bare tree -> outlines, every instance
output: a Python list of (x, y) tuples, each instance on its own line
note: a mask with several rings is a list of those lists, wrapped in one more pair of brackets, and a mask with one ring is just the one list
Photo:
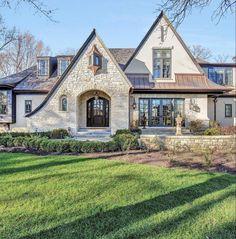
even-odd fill
[(206, 60), (210, 59), (212, 56), (211, 50), (203, 46), (199, 45), (193, 45), (189, 47), (194, 57), (197, 58), (201, 59)]
[(224, 63), (228, 62), (229, 58), (230, 58), (229, 55), (221, 54), (223, 55), (218, 55), (214, 58), (217, 63)]
[(45, 44), (41, 41), (37, 41), (33, 35), (28, 32), (23, 34), (19, 34), (16, 41), (14, 41), (5, 48), (5, 50), (0, 53), (0, 75), (8, 75), (10, 74), (19, 72), (36, 64), (36, 60), (37, 56), (46, 55), (50, 52), (50, 49), (44, 45)]
[(0, 52), (9, 44), (13, 41), (16, 40), (17, 36), (17, 33), (15, 28), (11, 29), (12, 30), (7, 29), (5, 25), (1, 16), (0, 14)]
[[(186, 16), (187, 15), (192, 12), (193, 9), (197, 8), (201, 10), (206, 7), (211, 5), (213, 1), (211, 0), (161, 0), (161, 2), (158, 6), (157, 11), (163, 11), (167, 13), (170, 19), (173, 23), (175, 23), (176, 27), (182, 23)], [(212, 15), (212, 20), (216, 20), (216, 23), (219, 23), (222, 17), (226, 16), (229, 13), (234, 14), (236, 11), (236, 0), (214, 0), (214, 3), (217, 2), (217, 7), (213, 10)]]
[(26, 4), (32, 7), (35, 11), (35, 12), (40, 14), (44, 16), (51, 21), (56, 22), (54, 18), (53, 19), (53, 15), (55, 11), (55, 9), (49, 9), (45, 3), (44, 2), (46, 1), (40, 0), (0, 0), (0, 7), (7, 7), (11, 9), (12, 8), (16, 9), (17, 8), (22, 5)]

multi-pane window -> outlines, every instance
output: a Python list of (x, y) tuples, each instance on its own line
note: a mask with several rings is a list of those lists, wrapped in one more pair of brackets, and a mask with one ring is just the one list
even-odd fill
[(41, 76), (47, 76), (49, 72), (49, 61), (46, 59), (42, 59), (38, 60), (38, 75)]
[(59, 75), (62, 75), (70, 63), (70, 60), (66, 59), (60, 59), (59, 62), (59, 68), (58, 66), (59, 70)]
[(7, 91), (0, 91), (0, 115), (6, 115), (7, 113)]
[(146, 121), (146, 126), (156, 127), (171, 126), (175, 126), (176, 122), (176, 118), (179, 114), (183, 119), (182, 123), (183, 127), (185, 124), (184, 115), (185, 115), (184, 110), (184, 99), (177, 99), (169, 98), (171, 99), (161, 98), (146, 98), (144, 99), (139, 99), (139, 125), (143, 127), (143, 120), (145, 117)]
[(61, 102), (59, 103), (61, 103), (60, 108), (60, 110), (66, 112), (68, 110), (68, 106), (67, 97), (66, 96), (62, 96), (61, 98)]
[(32, 110), (32, 100), (25, 100), (25, 112), (26, 114), (31, 112)]
[(169, 49), (154, 49), (153, 52), (153, 77), (158, 79), (167, 79), (171, 78), (171, 50)]
[(145, 122), (145, 125), (148, 125), (149, 124), (148, 119), (149, 121), (149, 99), (140, 99), (139, 102), (139, 113), (140, 115), (139, 120), (139, 124), (143, 126)]
[(225, 117), (232, 117), (232, 104), (225, 104)]
[(230, 67), (224, 67), (226, 68), (218, 67), (209, 67), (208, 70), (208, 78), (214, 82), (221, 85), (228, 85), (232, 86), (233, 84), (233, 69)]

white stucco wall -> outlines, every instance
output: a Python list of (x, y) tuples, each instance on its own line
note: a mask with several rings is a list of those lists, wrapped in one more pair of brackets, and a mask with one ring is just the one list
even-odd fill
[(33, 110), (42, 103), (42, 102), (46, 96), (46, 94), (18, 94), (20, 95), (16, 95), (16, 123), (11, 125), (11, 128), (22, 127), (26, 127), (27, 125), (25, 115), (25, 100), (32, 100), (32, 110)]
[[(217, 121), (223, 126), (236, 125), (236, 98), (230, 97), (223, 97), (217, 99), (216, 108), (216, 121)], [(212, 98), (209, 98), (208, 101), (208, 116), (213, 122), (214, 118), (214, 103)], [(225, 117), (225, 104), (232, 104), (232, 117)]]
[[(174, 33), (170, 27), (167, 27), (167, 23), (163, 17), (158, 25), (154, 29), (137, 54), (126, 69), (125, 73), (146, 73), (153, 74), (153, 48), (168, 48), (172, 49), (171, 54), (172, 54), (171, 77), (174, 81), (174, 73), (201, 73), (197, 67), (194, 63), (191, 58), (186, 51), (183, 46)], [(161, 41), (161, 26), (163, 26), (166, 31), (164, 42)]]
[[(138, 106), (139, 102), (139, 98), (174, 98), (185, 99), (185, 103), (184, 107), (186, 120), (186, 127), (190, 121), (199, 119), (203, 121), (205, 125), (208, 125), (209, 121), (208, 112), (207, 110), (208, 98), (206, 94), (133, 94), (131, 98), (135, 98), (135, 102), (137, 103), (137, 106), (135, 110), (131, 109), (131, 122), (138, 120), (139, 116), (139, 108)], [(200, 111), (198, 112), (193, 110), (192, 107), (193, 103), (194, 104), (199, 107)]]

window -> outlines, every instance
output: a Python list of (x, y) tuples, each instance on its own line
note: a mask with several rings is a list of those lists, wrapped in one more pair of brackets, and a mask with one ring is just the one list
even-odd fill
[(68, 108), (67, 96), (66, 98), (66, 96), (62, 96), (61, 99), (60, 105), (61, 103), (60, 108), (60, 110), (64, 112), (67, 112)]
[(99, 55), (95, 53), (93, 54), (89, 57), (89, 65), (90, 65), (93, 66), (91, 65), (101, 67), (102, 65), (102, 57)]
[(233, 71), (231, 67), (224, 68), (220, 67), (209, 67), (208, 70), (208, 78), (214, 82), (221, 85), (228, 85), (232, 86), (233, 84)]
[(225, 117), (232, 117), (232, 104), (225, 104)]
[(70, 60), (66, 59), (60, 59), (59, 62), (59, 68), (58, 66), (59, 71), (59, 75), (62, 75), (70, 63)]
[(39, 61), (38, 59), (38, 75), (41, 76), (47, 76), (49, 72), (48, 73), (49, 67), (49, 61), (44, 59), (40, 59)]
[(171, 50), (169, 49), (154, 49), (153, 52), (153, 76), (154, 78), (167, 79), (171, 78)]
[(31, 112), (32, 110), (32, 100), (25, 100), (25, 112), (26, 114)]
[(0, 91), (0, 115), (6, 115), (7, 113), (7, 91)]

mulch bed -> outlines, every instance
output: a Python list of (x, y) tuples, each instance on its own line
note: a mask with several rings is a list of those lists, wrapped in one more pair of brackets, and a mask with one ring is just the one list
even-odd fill
[[(101, 158), (111, 160), (120, 160), (129, 162), (134, 163), (144, 164), (156, 166), (169, 167), (167, 168), (176, 167), (204, 170), (205, 171), (212, 171), (232, 173), (236, 173), (236, 154), (228, 153), (216, 152), (212, 157), (212, 165), (207, 167), (204, 160), (204, 156), (200, 153), (194, 153), (190, 152), (184, 153), (179, 153), (173, 156), (170, 152), (166, 151), (150, 152), (139, 150), (134, 150), (136, 151), (124, 152), (95, 153), (73, 154), (65, 154), (68, 155), (79, 155), (88, 158)], [(32, 153), (38, 155), (61, 155), (61, 153), (50, 153), (42, 151), (25, 149), (24, 147), (6, 147), (0, 146), (0, 152), (20, 153)]]

